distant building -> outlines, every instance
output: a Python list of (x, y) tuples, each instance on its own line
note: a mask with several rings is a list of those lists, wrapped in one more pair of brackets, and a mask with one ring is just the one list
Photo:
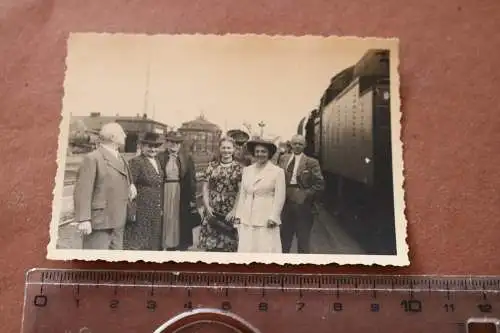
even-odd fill
[(166, 133), (168, 129), (167, 125), (148, 118), (146, 114), (142, 115), (142, 116), (138, 114), (136, 117), (130, 117), (115, 115), (117, 116), (101, 116), (101, 113), (96, 112), (91, 114), (88, 116), (73, 116), (72, 122), (83, 123), (88, 131), (97, 133), (104, 124), (111, 122), (116, 122), (122, 126), (127, 136), (124, 149), (124, 153), (136, 153), (139, 140), (145, 132), (154, 132), (162, 134)]
[(202, 115), (193, 120), (184, 123), (178, 130), (190, 144), (190, 149), (193, 155), (193, 156), (202, 155), (213, 155), (217, 153), (218, 145), (222, 132), (219, 126), (210, 122)]

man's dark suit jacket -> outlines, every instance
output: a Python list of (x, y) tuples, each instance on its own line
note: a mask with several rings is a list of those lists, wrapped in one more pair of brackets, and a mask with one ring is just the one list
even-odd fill
[[(324, 189), (325, 185), (319, 162), (316, 159), (303, 154), (297, 169), (296, 177), (299, 190), (291, 192), (287, 195), (290, 200), (297, 203), (312, 203)], [(293, 174), (286, 172), (287, 166), (292, 154), (287, 154), (280, 157), (279, 162), (280, 166), (285, 170), (286, 184), (289, 185)]]

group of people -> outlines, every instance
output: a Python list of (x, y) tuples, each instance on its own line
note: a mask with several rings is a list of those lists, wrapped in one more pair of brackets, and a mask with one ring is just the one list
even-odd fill
[[(79, 171), (74, 191), (75, 219), (83, 236), (83, 249), (147, 250), (154, 251), (188, 250), (194, 243), (193, 229), (200, 225), (198, 244), (199, 250), (221, 252), (262, 253), (290, 253), (293, 237), (297, 236), (297, 249), (299, 253), (310, 253), (310, 235), (313, 223), (313, 205), (324, 188), (324, 182), (318, 161), (303, 154), (305, 138), (296, 134), (291, 140), (291, 152), (280, 156), (278, 160), (272, 160), (279, 148), (272, 142), (261, 139), (250, 140), (245, 143), (245, 151), (251, 155), (245, 158), (238, 154), (241, 145), (228, 135), (220, 139), (217, 157), (211, 161), (201, 177), (202, 187), (202, 209), (198, 210), (196, 195), (197, 182), (194, 164), (191, 155), (181, 149), (183, 138), (179, 133), (169, 132), (163, 139), (158, 133), (146, 133), (141, 142), (139, 155), (127, 161), (117, 152), (124, 143), (126, 135), (119, 124), (110, 123), (103, 126), (99, 134), (99, 147), (85, 156)], [(166, 150), (160, 151), (164, 141)]]

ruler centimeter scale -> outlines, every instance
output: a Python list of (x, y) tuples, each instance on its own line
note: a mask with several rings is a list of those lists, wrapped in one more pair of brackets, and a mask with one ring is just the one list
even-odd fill
[(284, 332), (350, 332), (434, 332), (447, 333), (500, 332), (500, 276), (417, 276), (245, 273), (148, 271), (128, 271), (32, 269), (26, 275), (22, 333), (49, 333), (146, 332), (156, 333), (165, 332), (229, 332), (251, 333)]

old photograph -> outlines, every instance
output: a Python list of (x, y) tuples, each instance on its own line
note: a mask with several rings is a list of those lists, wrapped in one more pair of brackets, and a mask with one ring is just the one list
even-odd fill
[(57, 260), (85, 260), (167, 262), (313, 264), (351, 264), (404, 266), (409, 264), (403, 183), (403, 164), (399, 86), (399, 41), (394, 38), (363, 38), (334, 36), (202, 35), (157, 35), (86, 33), (72, 33), (68, 40), (53, 207), (47, 258)]

